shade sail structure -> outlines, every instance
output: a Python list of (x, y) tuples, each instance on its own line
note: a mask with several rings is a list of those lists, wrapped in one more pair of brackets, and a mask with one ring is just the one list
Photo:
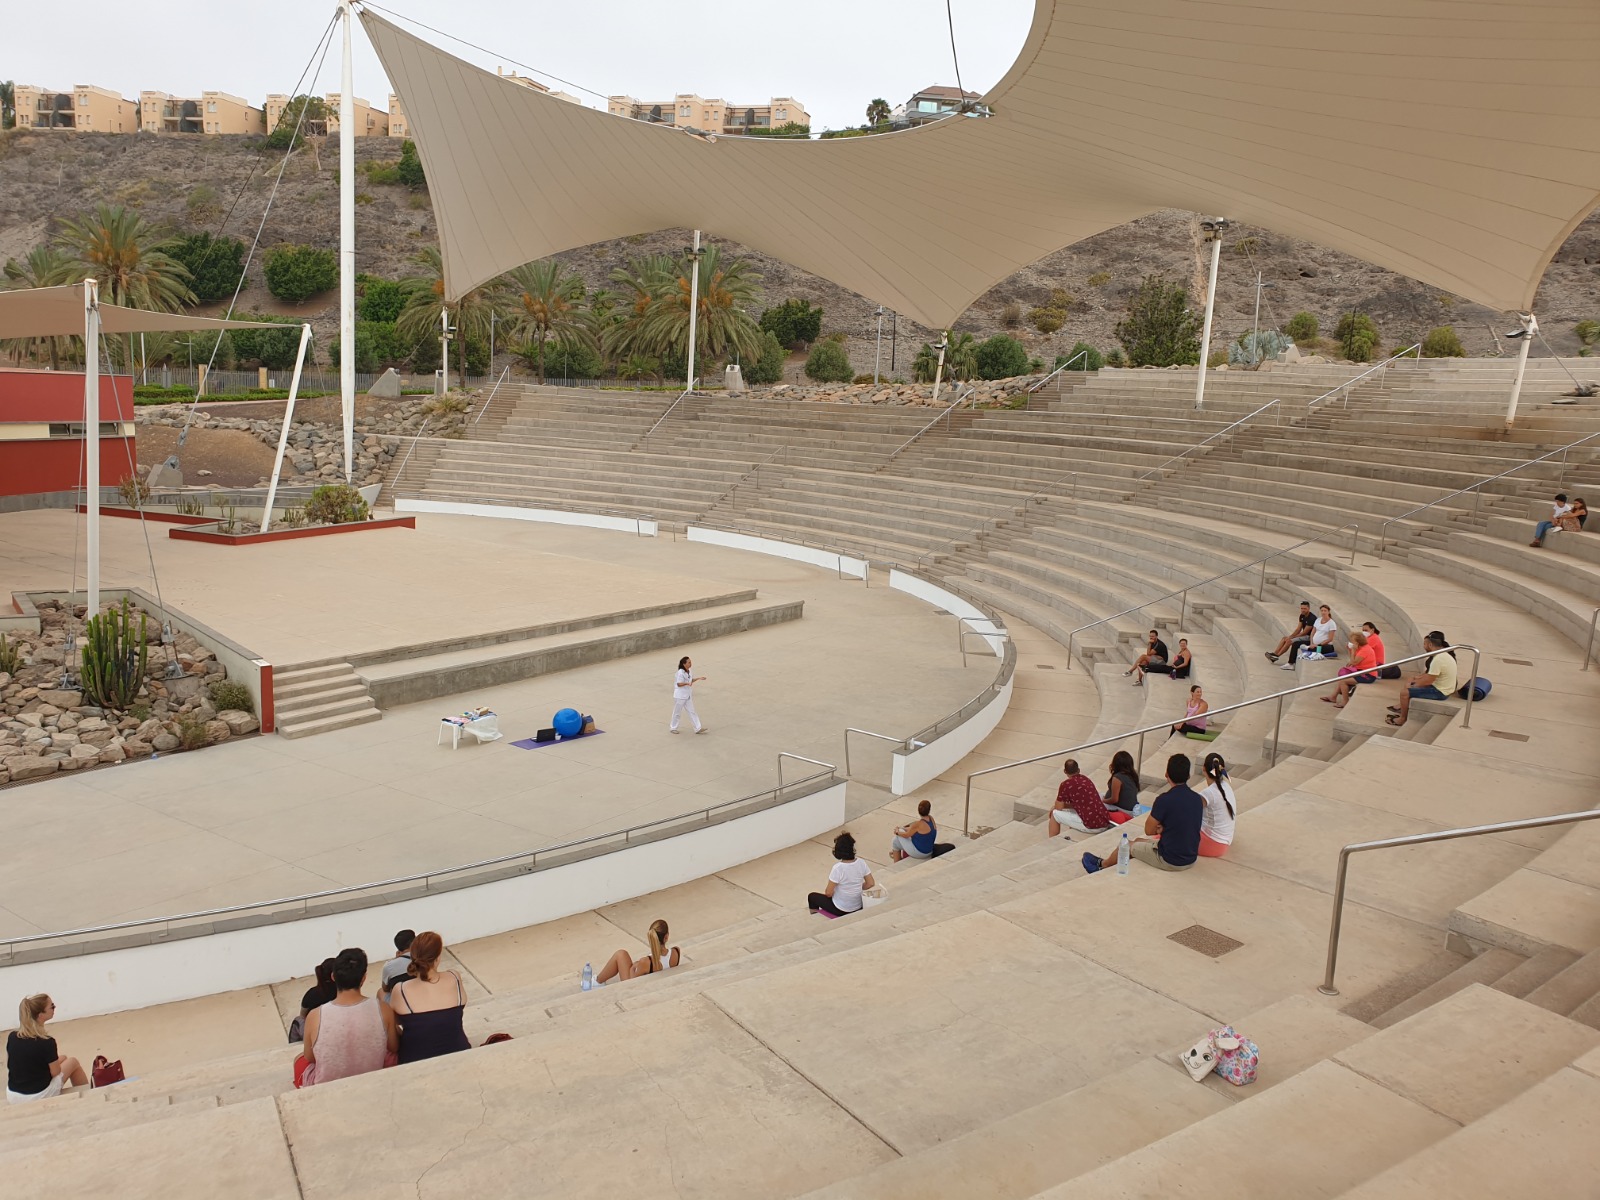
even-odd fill
[[(85, 331), (85, 311), (84, 290), (81, 284), (45, 288), (0, 291), (0, 339), (82, 335)], [(282, 324), (204, 318), (115, 306), (102, 302), (99, 306), (101, 334), (122, 334), (170, 331), (212, 331), (245, 328), (284, 328)]]
[(1595, 0), (1527, 0), (1497, 5), (1474, 0), (1041, 0), (1018, 62), (984, 99), (991, 117), (958, 117), (887, 136), (808, 141), (703, 136), (596, 111), (507, 83), (365, 10), (361, 20), (402, 102), (428, 176), (451, 298), (519, 264), (593, 242), (674, 227), (707, 229), (804, 268), (933, 327), (944, 327), (990, 286), (1041, 256), (1162, 207), (1226, 216), (1335, 248), (1499, 309), (1527, 308), (1550, 257), (1600, 198), (1600, 145), (1588, 116), (1600, 108), (1600, 4)]

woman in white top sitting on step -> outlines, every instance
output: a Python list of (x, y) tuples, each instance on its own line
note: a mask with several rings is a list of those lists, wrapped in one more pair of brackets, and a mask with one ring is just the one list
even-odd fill
[(834, 839), (833, 854), (836, 861), (830, 872), (828, 883), (823, 893), (812, 892), (808, 896), (808, 906), (812, 912), (837, 917), (860, 911), (863, 906), (863, 891), (875, 887), (870, 865), (865, 860), (857, 858), (854, 838), (849, 832), (843, 832)]
[(1304, 648), (1298, 643), (1291, 645), (1289, 663), (1279, 665), (1281, 670), (1293, 670), (1295, 661), (1302, 650), (1308, 658), (1327, 657), (1336, 657), (1334, 640), (1337, 633), (1337, 624), (1332, 617), (1330, 607), (1325, 604), (1320, 606), (1318, 617), (1312, 627), (1310, 646)]
[(1204, 803), (1199, 855), (1206, 857), (1220, 857), (1224, 855), (1234, 839), (1237, 803), (1223, 756), (1214, 752), (1207, 755), (1203, 762), (1204, 784), (1200, 793)]

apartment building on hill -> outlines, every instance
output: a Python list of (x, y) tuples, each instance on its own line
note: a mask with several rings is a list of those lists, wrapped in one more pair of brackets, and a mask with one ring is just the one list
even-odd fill
[[(354, 136), (389, 136), (389, 113), (383, 109), (375, 108), (364, 98), (352, 97), (355, 116)], [(327, 133), (333, 135), (339, 133), (341, 117), (340, 109), (341, 95), (337, 92), (329, 92), (325, 98), (328, 106)]]
[(267, 131), (263, 109), (251, 106), (245, 99), (221, 91), (209, 90), (194, 98), (177, 97), (161, 91), (147, 90), (139, 94), (140, 129), (145, 132), (216, 135), (263, 134)]
[(977, 103), (981, 98), (981, 94), (945, 85), (933, 85), (920, 90), (891, 113), (891, 125), (908, 126), (920, 125), (943, 119), (961, 112), (965, 104), (967, 111), (987, 115), (987, 110)]
[(631, 96), (621, 95), (608, 97), (608, 111), (614, 115), (723, 135), (742, 135), (753, 129), (774, 128), (793, 123), (810, 127), (810, 117), (802, 103), (791, 97), (775, 97), (762, 105), (731, 105), (719, 98), (704, 98), (696, 94), (679, 94), (669, 101), (643, 101)]
[(109, 133), (134, 133), (140, 128), (138, 104), (112, 90), (92, 85), (77, 85), (67, 93), (18, 83), (14, 88), (16, 123), (19, 128), (69, 130)]

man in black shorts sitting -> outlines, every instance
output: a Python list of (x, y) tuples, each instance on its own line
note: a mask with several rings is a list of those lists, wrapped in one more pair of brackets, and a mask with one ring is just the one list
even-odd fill
[(1138, 673), (1134, 681), (1135, 687), (1143, 684), (1143, 672), (1154, 664), (1165, 665), (1170, 657), (1167, 645), (1160, 637), (1157, 630), (1153, 629), (1148, 632), (1148, 642), (1146, 650), (1124, 674), (1126, 676)]
[(1296, 629), (1282, 638), (1274, 651), (1264, 653), (1269, 662), (1276, 663), (1279, 657), (1288, 652), (1293, 644), (1297, 642), (1304, 647), (1310, 644), (1313, 626), (1316, 620), (1310, 600), (1302, 600), (1300, 604)]

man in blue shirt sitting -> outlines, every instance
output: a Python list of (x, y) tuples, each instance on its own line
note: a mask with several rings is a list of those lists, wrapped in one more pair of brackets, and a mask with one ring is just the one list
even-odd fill
[[(1163, 870), (1176, 871), (1189, 869), (1197, 861), (1204, 808), (1203, 798), (1188, 786), (1193, 764), (1187, 755), (1175, 754), (1169, 758), (1165, 774), (1170, 788), (1156, 798), (1145, 824), (1145, 833), (1156, 839), (1140, 838), (1131, 844), (1131, 858)], [(1102, 859), (1087, 851), (1083, 857), (1084, 868), (1089, 874), (1115, 865), (1117, 855), (1114, 851)]]

